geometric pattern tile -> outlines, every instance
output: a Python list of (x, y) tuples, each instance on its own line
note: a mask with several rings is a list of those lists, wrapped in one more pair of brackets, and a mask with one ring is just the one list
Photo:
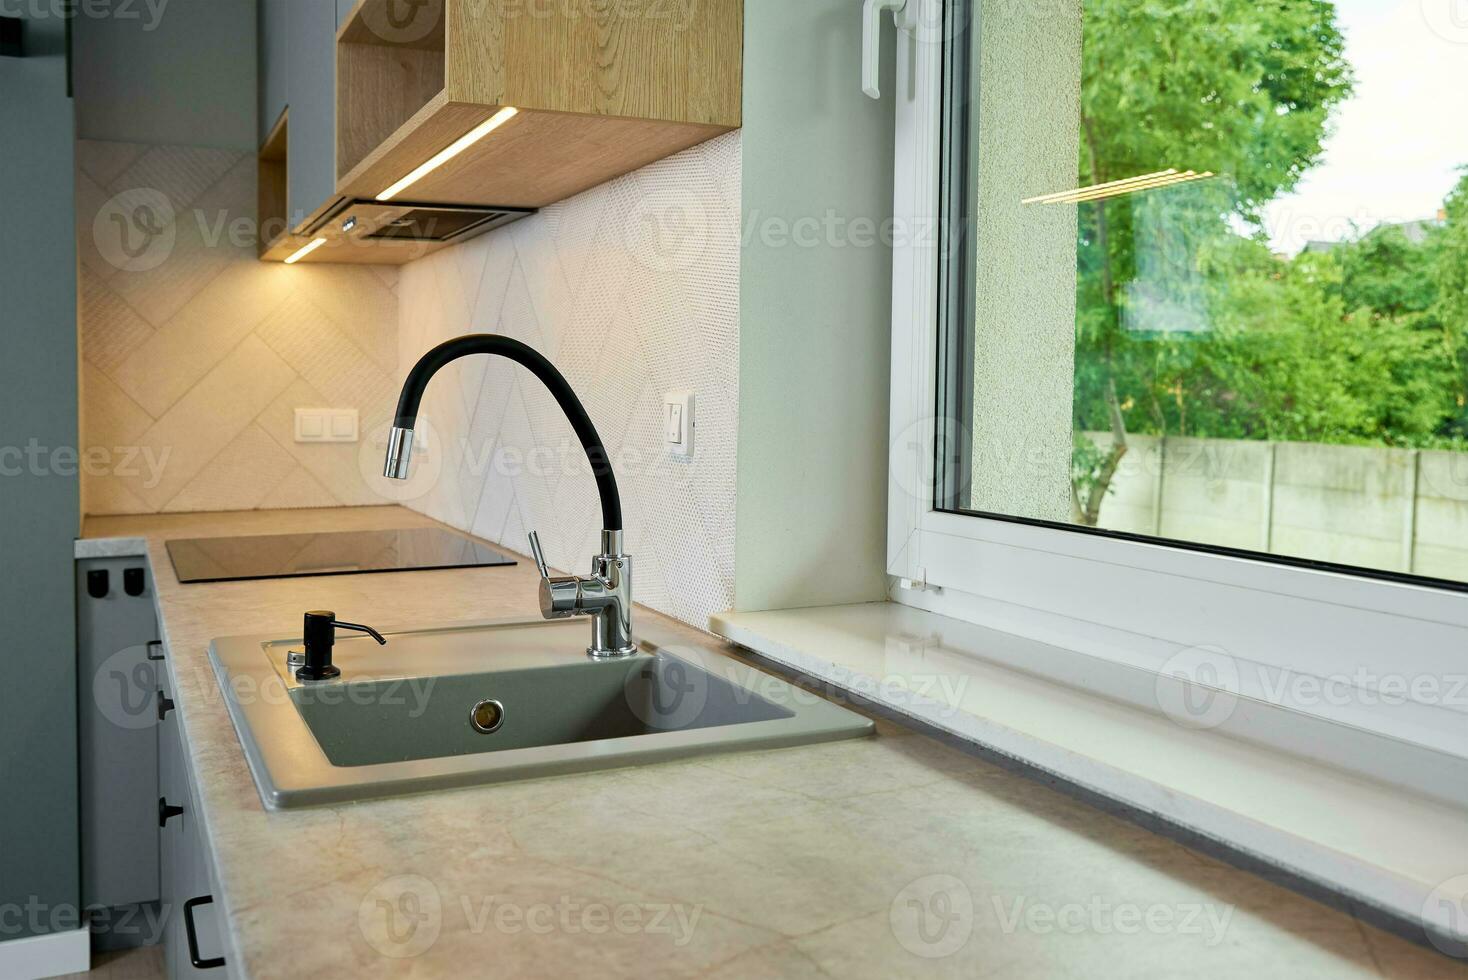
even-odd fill
[[(551, 207), (530, 218), (402, 267), (399, 291), (399, 365), (403, 372), (430, 347), (457, 335), (476, 332), (504, 333), (537, 348), (558, 366), (585, 403), (617, 469), (638, 600), (699, 628), (733, 603), (739, 333), (740, 133), (714, 139)], [(538, 530), (551, 564), (583, 573), (601, 528), (595, 487), (573, 433), (551, 397), (531, 375), (502, 359), (470, 358), (444, 368), (426, 393), (421, 417), (430, 429), (433, 478), (420, 482), (404, 504), (523, 553), (527, 530)], [(673, 459), (663, 450), (662, 393), (683, 387), (696, 391), (695, 459)]]
[(77, 227), (81, 265), (82, 442), (95, 461), (84, 468), (84, 511), (97, 514), (305, 507), (382, 503), (384, 498), (358, 464), (358, 445), (297, 445), (292, 435), (294, 407), (357, 408), (366, 429), (391, 414), (398, 355), (398, 269), (348, 266), (289, 267), (258, 262), (250, 231), (255, 215), (256, 164), (252, 154), (184, 146), (156, 146), (83, 140), (77, 143)]

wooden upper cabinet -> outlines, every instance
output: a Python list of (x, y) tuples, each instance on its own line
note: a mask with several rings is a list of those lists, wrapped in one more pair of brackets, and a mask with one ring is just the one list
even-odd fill
[(338, 29), (336, 60), (336, 190), (343, 197), (373, 199), (505, 108), (518, 110), (507, 122), (401, 192), (398, 201), (527, 207), (545, 206), (741, 125), (743, 0), (360, 0)]

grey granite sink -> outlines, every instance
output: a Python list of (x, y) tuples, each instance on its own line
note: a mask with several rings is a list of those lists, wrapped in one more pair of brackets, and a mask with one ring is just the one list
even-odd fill
[(262, 799), (271, 808), (338, 802), (475, 784), (641, 764), (705, 753), (795, 745), (870, 734), (873, 724), (863, 717), (731, 659), (690, 648), (663, 648), (645, 639), (637, 657), (597, 663), (586, 658), (584, 622), (509, 622), (463, 628), (389, 633), (385, 648), (365, 638), (339, 638), (335, 659), (343, 674), (337, 680), (301, 684), (286, 663), (288, 652), (301, 648), (299, 638), (235, 637), (213, 641), (211, 659)]

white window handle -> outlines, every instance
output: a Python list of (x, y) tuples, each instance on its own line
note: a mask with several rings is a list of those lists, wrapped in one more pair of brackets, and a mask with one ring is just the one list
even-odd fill
[(900, 30), (910, 30), (916, 23), (919, 0), (864, 0), (863, 21), (862, 92), (874, 100), (880, 99), (879, 78), (881, 39), (881, 14), (886, 11), (892, 11), (895, 26)]

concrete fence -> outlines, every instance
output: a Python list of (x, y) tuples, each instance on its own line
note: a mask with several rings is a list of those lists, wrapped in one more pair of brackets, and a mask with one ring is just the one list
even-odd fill
[[(1100, 511), (1099, 526), (1109, 529), (1449, 579), (1468, 580), (1468, 453), (1293, 443), (1128, 436), (1129, 449)], [(1087, 433), (1104, 450), (1111, 445), (1110, 433)]]

